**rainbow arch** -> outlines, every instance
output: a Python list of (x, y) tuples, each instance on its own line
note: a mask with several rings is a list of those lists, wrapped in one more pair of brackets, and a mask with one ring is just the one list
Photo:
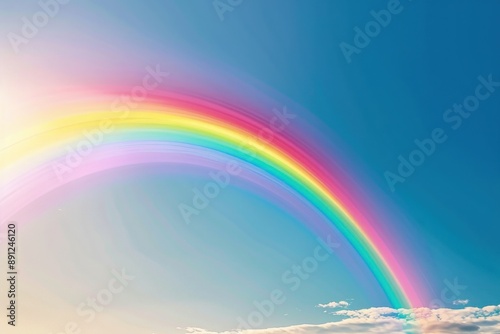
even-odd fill
[(65, 184), (55, 180), (54, 166), (61, 158), (61, 147), (80, 139), (85, 131), (100, 128), (104, 119), (112, 125), (111, 133), (103, 138), (103, 143), (96, 146), (96, 152), (103, 159), (96, 159), (96, 163), (91, 166), (83, 165), (77, 168), (79, 177), (131, 163), (147, 162), (147, 160), (107, 159), (121, 150), (120, 156), (126, 155), (132, 144), (140, 148), (145, 143), (156, 143), (187, 144), (224, 153), (252, 164), (284, 182), (317, 208), (349, 241), (359, 254), (372, 272), (394, 308), (409, 308), (421, 303), (415, 284), (408, 278), (405, 269), (377, 233), (376, 228), (365, 216), (328, 170), (306, 153), (307, 148), (300, 146), (284, 136), (276, 134), (272, 142), (256, 141), (256, 136), (262, 128), (262, 120), (245, 115), (232, 108), (188, 97), (162, 98), (152, 99), (129, 114), (118, 114), (107, 106), (98, 105), (82, 107), (85, 112), (45, 122), (17, 134), (11, 139), (11, 143), (1, 149), (0, 154), (4, 185), (8, 190), (0, 203), (6, 212), (2, 218), (8, 219), (38, 198)]

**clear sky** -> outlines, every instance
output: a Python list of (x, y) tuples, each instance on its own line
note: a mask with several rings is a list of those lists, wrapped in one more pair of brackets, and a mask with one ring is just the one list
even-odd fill
[[(55, 14), (30, 37), (23, 36), (23, 16), (32, 21), (41, 5), (32, 0), (0, 4), (2, 40), (4, 129), (14, 134), (34, 117), (52, 119), (57, 113), (46, 114), (46, 106), (74, 102), (97, 96), (112, 96), (111, 87), (127, 91), (142, 79), (149, 66), (159, 66), (170, 74), (157, 91), (189, 93), (210, 101), (231, 104), (243, 101), (264, 124), (277, 115), (273, 109), (286, 106), (293, 117), (284, 132), (329, 161), (351, 179), (370, 218), (403, 268), (409, 268), (423, 307), (439, 307), (442, 317), (469, 319), (473, 330), (488, 330), (476, 326), (479, 311), (499, 324), (500, 284), (500, 206), (500, 131), (500, 51), (498, 40), (500, 3), (496, 1), (327, 1), (265, 0), (177, 1), (71, 1), (48, 8)], [(264, 315), (256, 329), (308, 324), (321, 325), (345, 319), (355, 322), (370, 308), (392, 307), (387, 296), (357, 251), (318, 211), (283, 183), (250, 164), (241, 163), (242, 168), (209, 204), (187, 222), (178, 205), (192, 202), (197, 191), (214, 179), (210, 174), (226, 168), (230, 155), (217, 152), (198, 164), (175, 165), (164, 163), (122, 167), (66, 184), (21, 211), (15, 218), (23, 223), (20, 237), (25, 278), (19, 304), (32, 319), (23, 319), (25, 329), (59, 333), (70, 320), (93, 333), (111, 329), (129, 333), (218, 333), (236, 328), (257, 310)], [(90, 296), (95, 296), (122, 267), (135, 278), (90, 322), (75, 310)], [(399, 317), (383, 309), (372, 309), (369, 318), (382, 314), (391, 320)], [(266, 316), (265, 302), (274, 299), (272, 310)], [(320, 327), (307, 329), (307, 334), (320, 332)], [(450, 333), (468, 329), (450, 326)], [(330, 249), (319, 240), (331, 239)], [(50, 309), (67, 310), (55, 316)], [(78, 113), (67, 109), (59, 114)]]

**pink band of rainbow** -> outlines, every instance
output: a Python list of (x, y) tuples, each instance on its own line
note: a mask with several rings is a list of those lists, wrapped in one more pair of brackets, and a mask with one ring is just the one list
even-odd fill
[[(256, 135), (262, 128), (261, 121), (245, 116), (231, 108), (189, 98), (164, 98), (145, 103), (132, 112), (120, 114), (99, 106), (84, 108), (93, 111), (54, 120), (17, 134), (10, 144), (1, 150), (3, 186), (5, 190), (2, 205), (4, 212), (3, 219), (8, 219), (34, 201), (69, 181), (104, 170), (129, 164), (144, 163), (155, 160), (146, 154), (129, 154), (131, 145), (138, 147), (153, 142), (166, 145), (187, 144), (203, 149), (224, 153), (252, 164), (284, 182), (317, 208), (349, 241), (363, 259), (378, 281), (394, 308), (406, 308), (421, 304), (415, 284), (409, 278), (403, 266), (376, 231), (376, 223), (370, 222), (336, 177), (310, 155), (306, 153), (307, 149), (282, 136), (276, 135), (271, 142), (255, 141)], [(59, 168), (60, 153), (65, 145), (82, 137), (82, 133), (93, 129), (103, 129), (108, 132), (103, 142), (95, 149), (93, 163), (82, 164), (71, 177), (61, 183), (53, 170)]]

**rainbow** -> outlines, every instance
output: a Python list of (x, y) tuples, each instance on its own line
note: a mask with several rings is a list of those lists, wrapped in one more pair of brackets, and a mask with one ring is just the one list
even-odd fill
[[(118, 113), (107, 106), (98, 105), (79, 107), (77, 113), (40, 124), (15, 134), (0, 152), (4, 193), (2, 200), (3, 220), (9, 219), (28, 205), (57, 188), (78, 178), (120, 166), (158, 161), (158, 154), (150, 154), (142, 149), (148, 145), (157, 145), (172, 148), (161, 151), (162, 156), (174, 153), (176, 148), (186, 145), (225, 154), (248, 163), (273, 176), (294, 190), (318, 210), (345, 236), (362, 258), (377, 280), (394, 308), (409, 308), (420, 303), (417, 287), (408, 277), (408, 272), (387, 246), (387, 240), (383, 240), (376, 231), (376, 224), (369, 221), (356, 203), (342, 187), (340, 180), (309, 154), (308, 150), (284, 135), (276, 133), (268, 133), (267, 138), (274, 136), (270, 141), (256, 140), (257, 134), (262, 135), (263, 121), (228, 106), (184, 96), (164, 96), (149, 99), (131, 112)], [(84, 132), (92, 133), (93, 129), (101, 129), (104, 135), (101, 142), (93, 148), (91, 163), (85, 163), (75, 168), (67, 179), (58, 179), (54, 169), (61, 168), (63, 146), (80, 141)]]

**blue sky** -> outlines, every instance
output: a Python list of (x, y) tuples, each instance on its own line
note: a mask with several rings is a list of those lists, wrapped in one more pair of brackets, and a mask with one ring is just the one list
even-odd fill
[[(29, 48), (27, 52), (42, 52), (44, 40), (63, 45), (67, 26), (80, 50), (109, 47), (106, 59), (94, 67), (108, 77), (120, 72), (141, 73), (144, 64), (160, 61), (171, 65), (173, 74), (184, 71), (177, 59), (182, 54), (194, 72), (212, 68), (215, 82), (229, 73), (271, 93), (274, 100), (299, 106), (300, 121), (317, 130), (325, 155), (334, 156), (340, 151), (345, 168), (393, 218), (395, 234), (413, 251), (412, 257), (430, 296), (441, 301), (443, 307), (461, 309), (465, 305), (480, 308), (500, 304), (500, 242), (500, 207), (496, 204), (500, 196), (500, 113), (500, 87), (492, 86), (489, 96), (455, 129), (444, 117), (448, 109), (476, 94), (476, 88), (486, 80), (500, 83), (499, 1), (444, 1), (402, 0), (388, 24), (348, 61), (339, 45), (344, 42), (355, 46), (355, 27), (363, 27), (374, 18), (371, 12), (386, 9), (392, 1), (337, 1), (245, 0), (220, 16), (211, 1), (182, 0), (138, 2), (100, 1), (72, 2)], [(324, 219), (308, 206), (297, 208), (304, 216), (297, 215), (282, 203), (274, 203), (270, 195), (237, 179), (189, 226), (179, 219), (177, 203), (191, 199), (191, 190), (206, 183), (211, 169), (207, 167), (192, 168), (188, 174), (162, 166), (149, 166), (147, 171), (132, 168), (109, 174), (109, 181), (68, 197), (59, 207), (43, 213), (23, 237), (34, 245), (26, 261), (34, 266), (29, 272), (44, 279), (53, 293), (62, 282), (72, 282), (76, 288), (95, 278), (90, 272), (104, 273), (109, 268), (96, 265), (103, 256), (111, 263), (123, 264), (140, 278), (127, 296), (117, 302), (117, 312), (129, 312), (131, 299), (146, 310), (133, 321), (142, 324), (149, 322), (154, 330), (193, 327), (207, 329), (192, 333), (222, 332), (236, 327), (238, 317), (246, 317), (276, 289), (283, 292), (286, 299), (260, 327), (283, 327), (308, 323), (321, 324), (344, 318), (330, 312), (390, 306), (385, 295), (362, 262), (337, 231), (329, 231), (340, 247), (294, 290), (282, 278), (284, 273), (314, 254), (319, 244), (317, 236), (300, 223), (304, 219), (324, 224)], [(412, 174), (391, 188), (384, 173), (397, 172), (400, 155), (407, 158), (417, 147), (414, 141), (430, 138), (437, 127), (447, 136)], [(54, 270), (75, 258), (86, 260), (51, 283), (52, 270), (41, 272), (44, 263)], [(443, 301), (442, 292), (455, 280), (465, 287), (451, 300)], [(5, 20), (4, 25), (16, 24), (19, 14), (37, 7), (35, 1), (12, 9), (17, 14)], [(55, 255), (54, 268), (36, 257), (49, 258), (53, 249), (66, 249), (68, 253)], [(70, 306), (89, 291), (76, 289), (73, 295), (62, 297)], [(56, 230), (61, 239), (40, 240), (39, 235), (47, 230)], [(342, 301), (350, 306), (327, 310), (316, 305)], [(71, 68), (66, 77), (80, 74), (75, 63)], [(223, 164), (228, 157), (218, 156), (215, 163)], [(304, 124), (292, 124), (290, 132)], [(496, 308), (490, 316), (499, 316)]]
[[(156, 38), (161, 39), (163, 35), (155, 24), (170, 27), (175, 23), (177, 37), (184, 49), (245, 73), (267, 84), (314, 113), (319, 119), (338, 139), (335, 143), (348, 153), (359, 168), (360, 177), (368, 179), (397, 206), (420, 233), (418, 241), (427, 260), (425, 264), (434, 293), (439, 294), (443, 280), (458, 277), (467, 285), (471, 301), (478, 306), (495, 303), (500, 296), (497, 288), (500, 272), (500, 262), (495, 259), (500, 250), (496, 239), (500, 212), (497, 205), (500, 161), (497, 126), (500, 120), (497, 110), (500, 100), (500, 94), (494, 93), (455, 131), (443, 119), (444, 112), (473, 93), (478, 83), (477, 77), (491, 75), (500, 82), (499, 47), (495, 41), (499, 23), (495, 15), (500, 6), (496, 1), (439, 3), (425, 1), (401, 2), (403, 9), (366, 47), (348, 65), (338, 45), (342, 42), (353, 43), (355, 26), (361, 26), (371, 20), (370, 11), (387, 8), (387, 1), (364, 2), (332, 1), (303, 2), (299, 1), (244, 1), (240, 6), (224, 14), (224, 21), (214, 20), (214, 13), (192, 3), (176, 4), (178, 11), (174, 20), (164, 19), (162, 15), (153, 19)], [(405, 183), (396, 185), (396, 192), (391, 192), (384, 177), (384, 171), (397, 169), (399, 155), (408, 155), (415, 147), (413, 140), (428, 138), (434, 128), (443, 128), (449, 137)], [(203, 32), (196, 28), (203, 24)]]

